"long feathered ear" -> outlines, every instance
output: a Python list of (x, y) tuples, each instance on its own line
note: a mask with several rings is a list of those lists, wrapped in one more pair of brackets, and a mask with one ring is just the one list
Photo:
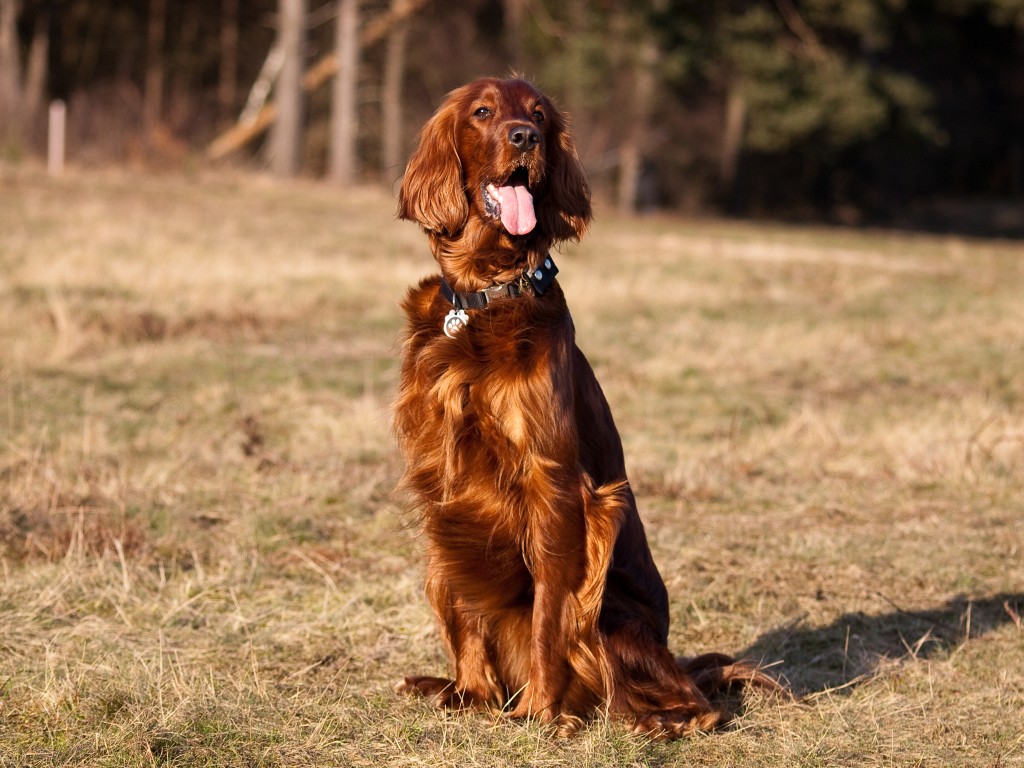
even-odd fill
[(456, 234), (466, 223), (470, 212), (464, 188), (461, 162), (456, 142), (455, 123), (457, 112), (456, 99), (451, 95), (421, 130), (418, 146), (408, 162), (399, 194), (399, 218), (417, 222), (427, 231), (442, 234)]
[(572, 137), (567, 116), (550, 104), (547, 193), (544, 204), (539, 206), (538, 215), (545, 232), (555, 240), (579, 240), (585, 232), (592, 215), (590, 187)]

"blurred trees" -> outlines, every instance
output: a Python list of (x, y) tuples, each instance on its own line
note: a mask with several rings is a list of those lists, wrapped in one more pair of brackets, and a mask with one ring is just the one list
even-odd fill
[(26, 133), (38, 122), (44, 102), (46, 69), (49, 43), (47, 14), (39, 14), (31, 25), (19, 34), (19, 19), (21, 12), (21, 0), (0, 0), (0, 146), (16, 152), (26, 137)]
[(335, 52), (338, 61), (332, 93), (329, 173), (331, 179), (342, 184), (350, 184), (355, 180), (357, 171), (356, 142), (358, 127), (357, 102), (359, 46), (358, 33), (358, 0), (338, 0)]
[[(403, 84), (405, 77), (406, 50), (408, 43), (409, 24), (407, 19), (401, 18), (388, 33), (381, 77), (381, 120), (382, 118), (380, 171), (382, 180), (386, 185), (400, 170), (404, 161), (403, 132)], [(406, 15), (405, 11), (409, 10), (409, 0), (391, 0), (391, 13)]]
[(16, 26), (19, 12), (19, 0), (0, 0), (0, 125), (5, 126), (0, 136), (0, 140), (8, 141), (18, 137), (9, 135), (20, 133), (15, 127), (21, 107), (22, 96), (21, 63), (18, 48), (18, 38)]
[(758, 159), (798, 156), (807, 160), (797, 172), (809, 179), (841, 163), (847, 152), (872, 143), (940, 144), (943, 137), (931, 116), (932, 96), (926, 85), (892, 56), (895, 29), (904, 24), (905, 0), (804, 0), (798, 6), (791, 0), (776, 0), (772, 3), (742, 3), (693, 19), (681, 11), (665, 18), (666, 45), (679, 50), (704, 50), (692, 60), (690, 76), (679, 84), (685, 89), (695, 78), (724, 100), (723, 137), (720, 158), (719, 190), (727, 205), (741, 205), (741, 196), (748, 191), (746, 179), (739, 176), (742, 156)]
[[(473, 0), (445, 4), (420, 0), (306, 0), (299, 57), (305, 70), (326, 59), (347, 39), (351, 53), (328, 63), (344, 72), (334, 88), (325, 85), (300, 92), (303, 131), (290, 141), (303, 172), (344, 178), (397, 180), (416, 131), (448, 90), (476, 76), (517, 71), (533, 79), (572, 113), (579, 146), (597, 191), (623, 208), (719, 209), (754, 214), (812, 215), (848, 221), (897, 220), (942, 197), (1017, 200), (1024, 195), (1024, 0), (730, 0), (700, 4), (683, 0)], [(78, 162), (113, 160), (177, 164), (200, 152), (239, 115), (277, 37), (287, 0), (0, 0), (0, 140), (38, 150), (42, 94), (70, 99), (71, 157)], [(266, 163), (265, 136), (258, 130), (246, 134), (236, 159)], [(281, 74), (269, 94), (273, 101), (288, 93)]]
[(301, 132), (304, 114), (302, 79), (305, 61), (306, 21), (306, 0), (279, 0), (279, 28), (277, 42), (281, 51), (281, 63), (276, 89), (277, 115), (272, 127), (270, 165), (273, 172), (280, 176), (294, 175), (300, 167), (301, 145)]

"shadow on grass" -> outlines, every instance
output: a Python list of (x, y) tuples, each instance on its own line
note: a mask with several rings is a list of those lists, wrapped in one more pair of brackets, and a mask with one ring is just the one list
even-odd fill
[(887, 598), (880, 595), (893, 609), (888, 612), (872, 616), (859, 612), (845, 614), (827, 626), (814, 628), (801, 627), (804, 617), (764, 635), (740, 657), (765, 660), (782, 659), (784, 663), (771, 669), (772, 674), (783, 676), (797, 695), (803, 696), (829, 691), (850, 690), (871, 677), (888, 662), (903, 659), (940, 658), (957, 648), (1006, 624), (1014, 624), (1021, 630), (1024, 610), (1024, 594), (1004, 593), (980, 599), (957, 596), (938, 608), (913, 611), (904, 610)]

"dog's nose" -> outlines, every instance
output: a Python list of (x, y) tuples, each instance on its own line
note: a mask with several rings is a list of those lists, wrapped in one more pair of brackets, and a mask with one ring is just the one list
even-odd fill
[(523, 150), (529, 150), (536, 146), (540, 140), (540, 134), (534, 127), (527, 125), (518, 125), (509, 130), (508, 139), (511, 144), (518, 149)]

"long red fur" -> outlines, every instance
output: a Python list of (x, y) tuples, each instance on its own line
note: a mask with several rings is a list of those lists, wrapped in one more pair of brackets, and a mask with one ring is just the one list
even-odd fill
[[(416, 498), (427, 545), (426, 590), (450, 656), (452, 678), (412, 676), (398, 684), (401, 691), (430, 696), (439, 706), (491, 708), (515, 717), (535, 717), (569, 733), (601, 711), (652, 737), (670, 737), (719, 725), (727, 715), (708, 696), (735, 683), (778, 685), (751, 665), (715, 653), (680, 661), (668, 650), (668, 596), (650, 552), (626, 473), (620, 439), (604, 396), (588, 362), (575, 343), (573, 323), (557, 280), (542, 296), (529, 295), (470, 312), (469, 325), (450, 338), (442, 332), (443, 319), (452, 306), (441, 293), (441, 274), (412, 287), (403, 304), (408, 321), (395, 425), (407, 466), (405, 482)], [(553, 244), (582, 237), (591, 218), (590, 191), (564, 115), (532, 85), (520, 79), (483, 79), (453, 91), (423, 130), (401, 186), (399, 215), (422, 225), (443, 276), (455, 291), (468, 292), (511, 281), (544, 259)], [(482, 189), (489, 183), (502, 184), (518, 166), (526, 167), (538, 224), (528, 235), (511, 236), (484, 204)], [(508, 140), (515, 127), (531, 127), (540, 137), (529, 150)]]

